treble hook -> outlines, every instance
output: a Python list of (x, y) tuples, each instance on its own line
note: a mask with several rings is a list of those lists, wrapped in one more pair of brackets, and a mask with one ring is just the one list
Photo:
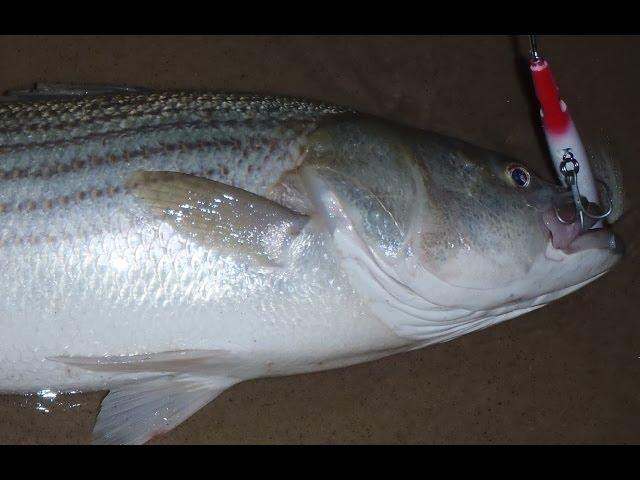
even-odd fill
[[(609, 216), (613, 210), (613, 206), (611, 198), (611, 191), (606, 183), (596, 179), (596, 181), (604, 186), (608, 205), (608, 209), (603, 213), (589, 212), (589, 208), (596, 208), (602, 211), (603, 209), (598, 204), (590, 202), (584, 197), (580, 193), (577, 180), (577, 175), (579, 171), (579, 164), (569, 147), (563, 155), (560, 170), (564, 177), (569, 190), (571, 191), (574, 205), (580, 222), (581, 230), (587, 230), (591, 226), (585, 226), (585, 216), (593, 220), (600, 220)], [(572, 222), (566, 220), (561, 217), (557, 207), (556, 206), (555, 211), (556, 218), (563, 224), (572, 224), (576, 221), (575, 217)], [(586, 201), (586, 206), (582, 203)]]

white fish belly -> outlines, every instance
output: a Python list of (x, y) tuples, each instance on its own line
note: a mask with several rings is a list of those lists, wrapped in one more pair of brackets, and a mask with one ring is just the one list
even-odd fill
[(289, 264), (281, 267), (260, 266), (242, 257), (225, 256), (185, 238), (160, 221), (149, 220), (133, 197), (123, 193), (84, 201), (71, 208), (34, 212), (26, 216), (14, 212), (6, 218), (15, 234), (12, 238), (4, 238), (0, 253), (0, 363), (0, 391), (25, 392), (48, 388), (58, 390), (88, 390), (108, 387), (115, 381), (125, 380), (122, 374), (98, 373), (68, 367), (49, 359), (58, 356), (85, 356), (128, 355), (184, 350), (223, 350), (229, 353), (228, 365), (246, 378), (293, 373), (340, 366), (381, 356), (386, 351), (403, 347), (404, 342), (372, 316), (363, 302), (355, 293), (333, 257), (322, 229), (311, 221), (292, 247), (294, 253)]

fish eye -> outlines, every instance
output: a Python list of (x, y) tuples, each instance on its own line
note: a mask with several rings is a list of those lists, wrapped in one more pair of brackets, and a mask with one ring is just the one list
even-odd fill
[(530, 175), (528, 171), (524, 167), (517, 165), (513, 165), (508, 168), (508, 173), (512, 181), (519, 187), (524, 188), (528, 186), (530, 182)]

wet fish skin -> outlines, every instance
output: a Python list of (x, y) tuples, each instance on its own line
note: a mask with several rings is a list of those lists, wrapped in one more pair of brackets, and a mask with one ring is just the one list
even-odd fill
[[(139, 315), (168, 316), (164, 308), (180, 318), (199, 308), (206, 310), (213, 298), (222, 295), (214, 291), (241, 287), (250, 272), (237, 272), (235, 262), (214, 258), (201, 270), (193, 258), (207, 259), (209, 252), (199, 250), (184, 258), (178, 253), (185, 243), (165, 226), (154, 230), (142, 219), (144, 213), (125, 188), (130, 174), (143, 170), (168, 170), (200, 176), (265, 196), (283, 172), (295, 168), (300, 152), (296, 142), (325, 115), (344, 111), (335, 107), (323, 106), (287, 99), (211, 94), (169, 93), (146, 95), (97, 97), (2, 105), (0, 109), (0, 162), (2, 227), (0, 233), (3, 272), (0, 281), (5, 294), (0, 311), (4, 313), (5, 342), (0, 349), (16, 367), (2, 371), (0, 388), (7, 391), (32, 391), (42, 385), (56, 389), (76, 388), (77, 377), (52, 378), (46, 366), (41, 372), (15, 377), (23, 365), (39, 365), (44, 357), (68, 352), (78, 355), (128, 354), (149, 351), (166, 351), (194, 346), (184, 339), (188, 325), (165, 327), (160, 345), (146, 338), (146, 327), (139, 322)], [(55, 346), (48, 339), (35, 355), (29, 347), (40, 336), (65, 325), (71, 336)], [(196, 291), (188, 277), (219, 279), (221, 270), (234, 272), (208, 291)], [(126, 259), (113, 256), (114, 252), (127, 250), (134, 241), (139, 243), (131, 253), (136, 273), (116, 274)], [(88, 331), (81, 327), (89, 307), (100, 309), (108, 319)], [(108, 332), (127, 330), (129, 339), (115, 348), (101, 339), (112, 337)], [(104, 388), (106, 380), (94, 378), (85, 388)], [(265, 314), (274, 304), (253, 306)], [(209, 345), (202, 334), (198, 344)], [(37, 317), (26, 326), (24, 318)], [(60, 365), (47, 365), (50, 370), (60, 369)], [(93, 265), (83, 263), (88, 254)], [(100, 291), (103, 303), (95, 297)]]
[[(120, 94), (0, 103), (0, 328), (0, 391), (17, 392), (108, 389), (93, 437), (97, 443), (139, 443), (180, 423), (226, 388), (242, 380), (344, 366), (447, 340), (538, 308), (604, 274), (620, 258), (604, 248), (589, 257), (553, 251), (532, 200), (551, 196), (554, 190), (534, 177), (529, 191), (516, 190), (504, 172), (513, 161), (451, 139), (359, 115), (344, 108), (281, 97), (183, 92)], [(278, 221), (247, 229), (253, 211), (268, 212), (298, 227), (268, 230), (279, 235), (275, 256), (261, 236)], [(225, 225), (218, 235), (208, 235), (203, 225)], [(555, 271), (558, 280), (547, 288), (539, 282)], [(179, 174), (201, 177), (199, 181), (175, 182)], [(226, 201), (232, 206), (223, 215), (217, 206)], [(158, 189), (156, 181), (173, 187)], [(478, 278), (488, 288), (478, 289)]]
[[(4, 335), (0, 343), (4, 368), (0, 370), (0, 390), (11, 392), (105, 389), (156, 373), (102, 372), (69, 367), (50, 359), (62, 356), (94, 358), (199, 349), (233, 352), (232, 358), (251, 357), (251, 376), (313, 370), (384, 355), (368, 351), (371, 342), (383, 351), (407, 344), (376, 321), (368, 325), (359, 322), (363, 302), (350, 295), (348, 282), (331, 259), (323, 235), (307, 231), (297, 243), (301, 265), (291, 272), (276, 272), (262, 266), (255, 272), (251, 266), (190, 244), (164, 224), (153, 224), (125, 186), (132, 173), (142, 170), (168, 170), (196, 175), (267, 196), (283, 172), (296, 167), (300, 154), (299, 139), (325, 116), (340, 114), (346, 110), (286, 99), (181, 93), (124, 97), (92, 98), (3, 105), (0, 109), (0, 176), (3, 185), (0, 193), (2, 270), (0, 283), (5, 293), (0, 308)], [(345, 321), (338, 328), (330, 327), (337, 312)], [(313, 303), (317, 297), (328, 297), (321, 307)], [(226, 377), (239, 367), (225, 368)], [(242, 365), (240, 359), (227, 362)]]

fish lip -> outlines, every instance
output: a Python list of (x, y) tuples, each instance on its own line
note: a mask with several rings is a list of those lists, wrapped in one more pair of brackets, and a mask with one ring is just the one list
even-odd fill
[(600, 228), (598, 229), (593, 229), (581, 234), (567, 247), (562, 251), (569, 255), (593, 249), (600, 250), (608, 250), (614, 255), (623, 256), (625, 252), (625, 246), (621, 238), (608, 228)]
[(607, 227), (590, 229), (585, 231), (582, 231), (578, 222), (571, 224), (563, 224), (557, 219), (555, 209), (551, 208), (542, 213), (542, 223), (550, 239), (552, 246), (557, 250), (559, 250), (568, 255), (593, 249), (598, 250), (608, 250), (617, 255), (623, 256), (626, 248), (621, 238)]

